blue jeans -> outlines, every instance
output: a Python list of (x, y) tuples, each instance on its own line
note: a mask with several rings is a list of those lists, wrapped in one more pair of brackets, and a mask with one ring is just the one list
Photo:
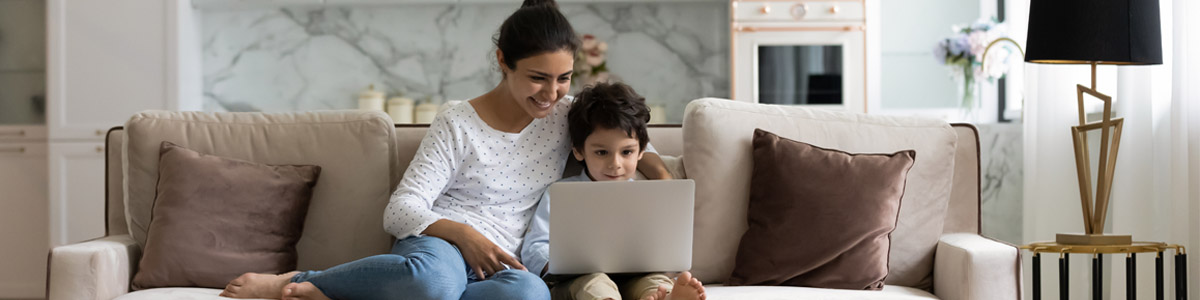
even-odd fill
[(390, 254), (377, 255), (333, 267), (323, 271), (304, 271), (292, 278), (292, 282), (310, 282), (331, 299), (537, 299), (550, 300), (549, 291), (545, 283), (537, 276), (527, 271), (512, 269), (498, 272), (485, 280), (478, 280), (468, 274), (473, 273), (466, 264), (458, 248), (439, 238), (428, 236), (418, 236), (396, 241)]

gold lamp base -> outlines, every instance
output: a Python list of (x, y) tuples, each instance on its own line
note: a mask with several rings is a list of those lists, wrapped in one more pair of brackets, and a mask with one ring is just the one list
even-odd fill
[(1064, 245), (1132, 245), (1132, 240), (1131, 235), (1096, 234), (1070, 233), (1059, 233), (1056, 237), (1056, 243)]
[[(1077, 93), (1079, 120), (1079, 126), (1072, 126), (1072, 132), (1085, 233), (1058, 233), (1056, 239), (1057, 244), (1070, 245), (1132, 245), (1131, 235), (1105, 234), (1103, 230), (1110, 202), (1112, 185), (1123, 125), (1123, 118), (1112, 118), (1112, 98), (1096, 91), (1096, 62), (1092, 62), (1092, 87), (1077, 85)], [(1098, 165), (1094, 190), (1089, 156), (1088, 131), (1101, 130)], [(1088, 123), (1084, 107), (1084, 94), (1088, 94), (1102, 101), (1104, 106), (1101, 121)]]

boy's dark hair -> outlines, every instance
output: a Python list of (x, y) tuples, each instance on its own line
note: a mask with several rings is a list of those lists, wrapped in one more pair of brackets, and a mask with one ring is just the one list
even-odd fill
[(584, 148), (585, 140), (598, 128), (617, 129), (630, 134), (629, 137), (639, 139), (639, 150), (644, 151), (649, 139), (647, 132), (647, 123), (650, 118), (649, 108), (645, 104), (645, 99), (639, 95), (628, 85), (621, 83), (601, 83), (586, 87), (577, 95), (568, 113), (568, 127), (573, 147), (579, 150)]
[(582, 43), (567, 19), (559, 10), (555, 0), (525, 0), (520, 8), (507, 18), (502, 24), (497, 34), (492, 40), (503, 55), (505, 65), (510, 69), (516, 69), (516, 64), (519, 60), (544, 53), (567, 50), (573, 58)]

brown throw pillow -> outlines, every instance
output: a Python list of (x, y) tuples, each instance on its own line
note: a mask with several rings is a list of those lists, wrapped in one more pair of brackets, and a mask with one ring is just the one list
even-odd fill
[(888, 154), (855, 154), (818, 147), (784, 138), (756, 128), (753, 140), (753, 168), (748, 214), (748, 229), (741, 239), (729, 285), (779, 285), (864, 290), (880, 290), (887, 275), (890, 235), (895, 228), (908, 172), (914, 163), (915, 151), (909, 150)]
[(161, 145), (157, 189), (147, 241), (138, 270), (132, 281), (134, 290), (161, 287), (199, 287), (222, 288), (231, 280), (245, 272), (280, 273), (295, 270), (297, 258), (295, 246), (300, 237), (312, 192), (321, 171), (319, 166), (295, 165), (268, 165), (203, 154), (164, 141)]

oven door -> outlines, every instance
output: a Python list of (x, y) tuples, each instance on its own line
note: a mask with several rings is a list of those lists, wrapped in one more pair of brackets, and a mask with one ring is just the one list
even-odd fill
[(734, 29), (733, 95), (735, 100), (771, 104), (800, 105), (836, 110), (864, 113), (866, 109), (865, 34), (861, 26), (797, 26), (793, 27), (739, 26)]

